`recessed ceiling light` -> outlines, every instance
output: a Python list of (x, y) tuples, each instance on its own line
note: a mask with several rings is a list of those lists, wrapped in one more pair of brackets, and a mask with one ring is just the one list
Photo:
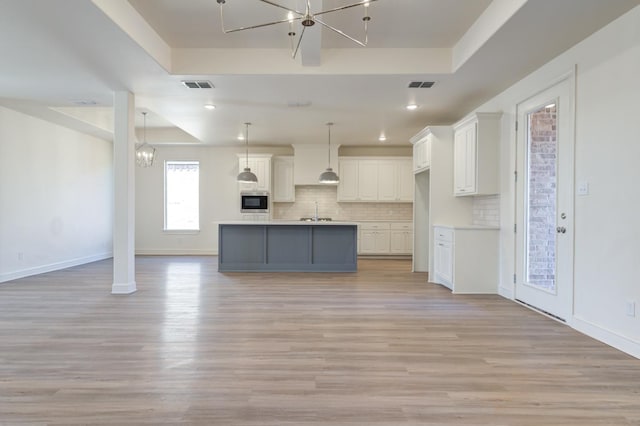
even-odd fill
[(93, 100), (89, 100), (82, 99), (78, 100), (73, 100), (72, 103), (76, 105), (83, 106), (92, 106), (97, 105), (97, 102)]
[(379, 136), (378, 140), (381, 142), (383, 142), (387, 140), (386, 136), (383, 134)]
[(414, 104), (408, 104), (406, 107), (406, 109), (412, 111), (412, 110), (416, 110), (418, 107), (418, 105)]
[(291, 101), (287, 102), (287, 106), (293, 108), (301, 108), (310, 107), (312, 104), (312, 102), (308, 100), (304, 100), (306, 101)]
[(205, 103), (204, 108), (208, 110), (212, 110), (216, 109), (216, 106), (212, 104), (206, 104)]

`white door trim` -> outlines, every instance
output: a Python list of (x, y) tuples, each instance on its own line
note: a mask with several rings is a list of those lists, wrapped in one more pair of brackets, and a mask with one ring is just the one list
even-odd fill
[[(575, 109), (576, 97), (576, 71), (575, 67), (549, 81), (549, 84), (539, 90), (535, 91), (516, 103), (514, 107), (516, 120), (519, 120), (523, 112), (522, 105), (547, 91), (551, 90), (558, 85), (566, 83), (570, 102), (566, 115), (571, 120), (567, 130), (568, 134), (563, 136), (563, 141), (569, 145), (566, 151), (565, 158), (561, 159), (563, 168), (567, 172), (564, 178), (568, 196), (563, 210), (571, 219), (571, 225), (568, 235), (562, 235), (568, 239), (566, 243), (569, 251), (569, 264), (563, 265), (569, 275), (569, 281), (563, 283), (566, 293), (566, 306), (561, 315), (567, 324), (572, 325), (574, 314), (574, 245), (575, 241), (574, 226), (575, 196), (574, 192), (575, 178), (575, 139), (576, 113)], [(514, 170), (519, 172), (518, 180), (525, 179), (521, 164), (521, 137), (526, 128), (525, 123), (519, 123), (519, 128), (515, 131)], [(513, 220), (518, 227), (523, 228), (521, 206), (523, 194), (520, 190), (521, 182), (514, 182)], [(522, 257), (519, 253), (524, 249), (518, 245), (521, 240), (520, 235), (514, 233), (513, 245), (514, 253), (513, 263), (514, 278), (519, 272), (522, 276), (520, 261)], [(518, 286), (514, 281), (512, 299), (518, 299)], [(518, 232), (524, 232), (526, 229), (518, 229)]]

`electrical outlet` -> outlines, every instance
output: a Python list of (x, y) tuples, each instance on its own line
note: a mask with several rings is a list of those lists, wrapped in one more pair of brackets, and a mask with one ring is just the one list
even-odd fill
[(24, 259), (24, 255), (23, 252), (18, 252), (17, 257), (19, 261), (21, 261)]
[(589, 194), (589, 185), (588, 181), (582, 181), (578, 183), (577, 194), (581, 196), (585, 196)]
[(626, 315), (631, 317), (635, 317), (635, 301), (631, 300), (627, 300), (626, 303)]

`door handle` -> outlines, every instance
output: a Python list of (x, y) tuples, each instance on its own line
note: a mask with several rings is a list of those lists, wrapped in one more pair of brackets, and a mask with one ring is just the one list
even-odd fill
[(562, 234), (566, 233), (566, 228), (562, 226), (558, 226), (556, 229), (557, 233), (562, 233)]

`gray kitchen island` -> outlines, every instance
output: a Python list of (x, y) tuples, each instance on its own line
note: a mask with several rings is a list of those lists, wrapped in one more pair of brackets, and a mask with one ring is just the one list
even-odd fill
[(224, 272), (259, 272), (263, 271), (280, 272), (353, 272), (357, 270), (357, 224), (348, 222), (311, 222), (283, 221), (253, 222), (240, 221), (219, 223), (219, 239), (218, 270)]

